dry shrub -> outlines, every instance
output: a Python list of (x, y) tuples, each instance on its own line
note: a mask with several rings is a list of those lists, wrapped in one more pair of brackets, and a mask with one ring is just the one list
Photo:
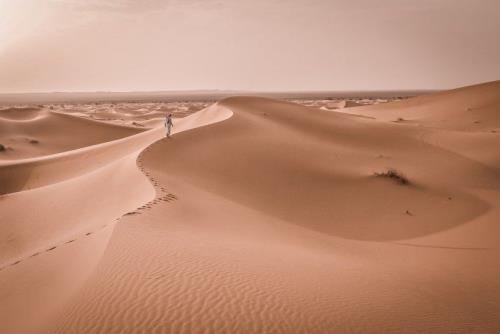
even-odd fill
[(385, 171), (381, 172), (374, 172), (375, 176), (389, 178), (403, 185), (408, 185), (409, 181), (405, 175), (395, 169), (390, 168)]

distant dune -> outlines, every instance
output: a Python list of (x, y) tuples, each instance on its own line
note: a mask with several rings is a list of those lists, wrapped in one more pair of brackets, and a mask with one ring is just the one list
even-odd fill
[(138, 129), (112, 125), (50, 112), (44, 109), (34, 108), (11, 108), (4, 110), (0, 110), (0, 143), (8, 149), (0, 157), (0, 161), (36, 157), (76, 149), (129, 136), (142, 131)]
[(7, 107), (0, 109), (0, 118), (6, 120), (11, 120), (15, 121), (24, 120), (31, 120), (39, 116), (40, 112), (40, 108), (34, 107)]
[(244, 91), (216, 90), (201, 90), (197, 91), (166, 91), (144, 92), (64, 92), (42, 93), (8, 93), (0, 94), (0, 105), (37, 104), (65, 103), (114, 102), (147, 102), (170, 101), (190, 101), (217, 100), (234, 96), (259, 96), (273, 98), (317, 98), (376, 97), (404, 97), (413, 96), (431, 93), (434, 91), (416, 90), (394, 91), (324, 91), (270, 92)]
[[(263, 97), (229, 97), (186, 117), (175, 119), (172, 139), (164, 139), (164, 129), (154, 119), (143, 124), (159, 127), (141, 129), (93, 121), (30, 107), (22, 115), (12, 107), (0, 112), (0, 143), (7, 142), (13, 151), (0, 152), (0, 319), (3, 333), (478, 333), (500, 333), (500, 268), (497, 263), (500, 238), (500, 129), (500, 81), (376, 105), (333, 105), (323, 110)], [(39, 143), (22, 142), (9, 144), (9, 138), (34, 138)]]

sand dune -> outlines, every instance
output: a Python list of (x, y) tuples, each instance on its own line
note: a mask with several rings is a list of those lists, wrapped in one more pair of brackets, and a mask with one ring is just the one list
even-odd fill
[(467, 130), (474, 131), (481, 130), (498, 129), (500, 126), (500, 121), (497, 110), (500, 103), (500, 97), (498, 93), (500, 89), (500, 81), (496, 81), (479, 85), (457, 89), (395, 102), (387, 105), (385, 104), (366, 106), (356, 109), (356, 113), (376, 117), (381, 120), (404, 121), (418, 121), (423, 125), (446, 129)]
[(32, 120), (37, 117), (42, 113), (41, 108), (35, 107), (6, 107), (4, 108), (0, 108), (0, 119), (15, 120), (19, 121), (20, 120)]
[[(232, 97), (175, 122), (173, 139), (162, 139), (163, 129), (154, 129), (67, 152), (2, 164), (0, 168), (2, 230), (0, 284), (0, 319), (9, 333), (368, 333), (442, 332), (449, 333), (494, 333), (500, 331), (500, 269), (497, 265), (500, 227), (500, 158), (494, 147), (500, 137), (490, 130), (499, 122), (500, 84), (496, 82), (386, 104), (356, 107), (342, 112), (326, 111), (270, 99), (253, 97)], [(469, 123), (476, 116), (484, 123)]]
[(86, 103), (58, 104), (48, 106), (49, 110), (57, 112), (113, 124), (124, 125), (136, 127), (148, 127), (152, 124), (146, 124), (157, 119), (163, 119), (166, 113), (172, 113), (174, 118), (181, 118), (203, 109), (214, 103), (206, 101), (189, 101), (175, 102), (171, 101), (169, 102), (150, 102), (146, 103), (136, 102), (106, 103)]
[[(11, 108), (7, 110), (0, 110), (0, 143), (7, 148), (4, 152), (0, 152), (0, 160), (12, 160), (23, 159), (47, 155), (72, 150), (129, 136), (142, 131), (135, 128), (102, 123), (38, 109), (29, 109)], [(12, 110), (16, 110), (13, 114)]]
[[(410, 134), (408, 130), (389, 125), (372, 125), (373, 121), (337, 114), (332, 115), (326, 112), (313, 113), (309, 110), (287, 103), (255, 98), (233, 98), (221, 103), (229, 109), (239, 111), (229, 121), (177, 136), (175, 141), (166, 141), (165, 147), (153, 146), (156, 157), (151, 163), (152, 168), (165, 170), (174, 178), (199, 187), (252, 208), (291, 222), (330, 234), (355, 239), (384, 240), (408, 238), (428, 234), (466, 222), (485, 211), (487, 207), (482, 201), (462, 191), (456, 180), (465, 179), (461, 183), (473, 186), (498, 186), (499, 180), (493, 172), (455, 154), (419, 142), (420, 131)], [(389, 167), (398, 169), (410, 179), (411, 185), (402, 188), (390, 180), (377, 178), (373, 174)], [(474, 185), (465, 178), (470, 169), (477, 169), (481, 176)], [(436, 164), (426, 168), (417, 164), (424, 155)], [(455, 170), (453, 179), (446, 177), (449, 167), (458, 164), (464, 166)], [(362, 210), (353, 210), (349, 203), (355, 199), (362, 206)], [(160, 159), (164, 152), (168, 152), (176, 159)], [(413, 212), (414, 216), (405, 215), (406, 210)], [(408, 220), (415, 223), (408, 227)], [(380, 154), (389, 158), (379, 158)], [(376, 195), (384, 192), (384, 197)], [(447, 199), (454, 196), (453, 202)], [(365, 132), (370, 126), (370, 133)]]

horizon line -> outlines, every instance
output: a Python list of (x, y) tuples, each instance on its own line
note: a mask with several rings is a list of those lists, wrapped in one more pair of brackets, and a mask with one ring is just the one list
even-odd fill
[(254, 90), (210, 89), (178, 90), (143, 90), (121, 91), (120, 90), (114, 91), (101, 90), (93, 91), (44, 91), (26, 91), (4, 92), (0, 92), (0, 95), (48, 94), (135, 94), (158, 93), (242, 93), (246, 94), (250, 93), (263, 94), (302, 93), (378, 93), (407, 92), (434, 92), (446, 90), (454, 88), (448, 88), (444, 89), (384, 89), (380, 90), (374, 89), (350, 90)]

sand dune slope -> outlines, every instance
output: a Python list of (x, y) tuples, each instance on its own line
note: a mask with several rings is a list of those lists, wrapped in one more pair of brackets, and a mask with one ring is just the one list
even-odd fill
[(103, 123), (48, 111), (43, 109), (25, 108), (20, 111), (16, 107), (5, 110), (0, 110), (0, 142), (6, 149), (0, 152), (0, 160), (12, 160), (32, 158), (72, 150), (129, 136), (144, 131), (139, 129)]
[(500, 130), (500, 118), (498, 114), (498, 107), (500, 103), (500, 81), (486, 83), (418, 97), (391, 103), (358, 107), (349, 111), (375, 117), (380, 120), (401, 121), (417, 121), (421, 124), (444, 129), (451, 129), (469, 131), (484, 131), (488, 132)]
[(41, 113), (42, 108), (36, 107), (5, 107), (0, 109), (0, 119), (15, 120), (31, 120), (38, 117)]
[[(307, 108), (285, 102), (249, 97), (232, 98), (219, 102), (215, 107), (234, 115), (224, 121), (176, 134), (173, 139), (157, 141), (139, 156), (139, 165), (156, 187), (156, 199), (120, 221), (116, 226), (101, 261), (88, 281), (46, 328), (49, 333), (333, 333), (405, 333), (428, 332), (459, 333), (494, 333), (500, 331), (500, 270), (497, 265), (500, 242), (500, 173), (487, 151), (475, 156), (468, 145), (442, 145), (447, 133), (459, 137), (461, 118), (451, 127), (437, 128), (432, 118), (453, 114), (456, 105), (484, 95), (489, 108), (497, 107), (498, 83), (492, 83), (406, 102), (417, 105), (430, 101), (420, 124), (401, 124), (380, 120), (383, 110), (373, 119)], [(390, 167), (398, 170), (397, 177), (383, 176)], [(401, 107), (401, 103), (386, 105), (388, 114)], [(374, 110), (360, 107), (360, 114)]]
[(11, 161), (0, 161), (0, 194), (7, 194), (41, 187), (73, 178), (100, 168), (140, 149), (148, 145), (152, 142), (163, 136), (163, 131), (157, 129), (153, 129), (132, 136), (65, 152), (50, 155), (41, 157)]
[(383, 122), (391, 122), (407, 129), (425, 128), (425, 131), (421, 131), (421, 140), (432, 145), (451, 151), (481, 163), (498, 171), (500, 167), (500, 155), (496, 148), (500, 140), (500, 115), (499, 111), (500, 99), (500, 81), (496, 81), (468, 87), (460, 88), (435, 94), (420, 96), (415, 98), (387, 104), (382, 104), (355, 108), (345, 111), (371, 117)]
[(52, 315), (63, 309), (69, 298), (81, 286), (97, 263), (105, 248), (116, 219), (155, 196), (153, 189), (136, 167), (136, 159), (140, 149), (161, 137), (161, 132), (154, 130), (149, 133), (135, 135), (125, 139), (49, 156), (1, 163), (0, 170), (1, 189), (0, 206), (0, 320), (4, 333), (39, 333)]
[[(343, 115), (311, 110), (282, 102), (262, 99), (233, 98), (222, 103), (237, 113), (229, 121), (179, 135), (175, 141), (164, 142), (165, 147), (152, 147), (157, 159), (152, 159), (151, 168), (165, 170), (173, 177), (271, 215), (326, 233), (353, 239), (385, 240), (409, 238), (428, 234), (464, 223), (486, 211), (488, 205), (472, 194), (463, 191), (463, 187), (497, 188), (500, 183), (498, 172), (460, 155), (420, 141), (422, 129), (408, 129)], [(375, 173), (382, 173), (389, 168), (397, 169), (409, 179), (410, 185), (401, 186), (389, 179), (376, 177)], [(353, 210), (350, 204), (354, 200), (361, 206), (360, 210)], [(168, 152), (172, 159), (161, 159), (162, 152)], [(420, 162), (424, 159), (429, 163), (423, 166)], [(406, 215), (408, 209), (414, 216)], [(416, 224), (408, 224), (408, 219)]]
[(116, 219), (129, 211), (154, 197), (154, 192), (150, 185), (136, 169), (135, 155), (121, 159), (99, 170), (62, 182), (36, 189), (7, 195), (0, 197), (0, 293), (0, 319), (3, 333), (39, 333), (53, 314), (61, 311), (71, 295), (77, 291), (92, 271), (105, 249)]

